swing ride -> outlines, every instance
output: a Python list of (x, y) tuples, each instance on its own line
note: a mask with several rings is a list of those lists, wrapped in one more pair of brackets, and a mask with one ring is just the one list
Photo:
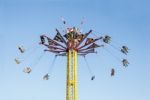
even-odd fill
[[(78, 90), (77, 85), (78, 77), (78, 66), (77, 68), (78, 60), (78, 56), (80, 56), (84, 57), (84, 58), (87, 64), (86, 58), (86, 55), (90, 54), (94, 54), (97, 53), (96, 50), (98, 48), (104, 48), (105, 46), (105, 44), (110, 44), (111, 42), (111, 37), (107, 35), (94, 38), (90, 37), (89, 38), (90, 34), (94, 34), (92, 30), (87, 31), (89, 32), (83, 33), (81, 32), (79, 28), (74, 27), (70, 27), (65, 29), (65, 33), (63, 35), (57, 28), (56, 30), (56, 34), (53, 39), (44, 34), (40, 36), (40, 42), (39, 44), (45, 47), (44, 52), (50, 52), (56, 55), (55, 56), (53, 63), (52, 61), (52, 66), (53, 66), (56, 59), (56, 57), (66, 56), (67, 58), (67, 72), (66, 91), (66, 100), (78, 100)], [(126, 46), (122, 46), (119, 50), (124, 54), (127, 55), (129, 50), (130, 49)], [(32, 72), (32, 68), (30, 67), (25, 67), (23, 70), (23, 72), (28, 73), (28, 74)], [(122, 59), (124, 60), (121, 60), (123, 66), (127, 67), (129, 63), (127, 59)], [(22, 53), (26, 52), (25, 51), (24, 47), (22, 46), (18, 46), (19, 51)], [(43, 76), (43, 80), (48, 80), (49, 78), (49, 73), (48, 73)], [(114, 76), (115, 74), (115, 70), (113, 67), (111, 70), (111, 74), (109, 75)], [(16, 64), (20, 64), (22, 62), (18, 60), (20, 59), (15, 59)], [(94, 74), (91, 78), (91, 80), (94, 80), (95, 78)], [(66, 22), (63, 18), (63, 24), (66, 24)], [(100, 41), (102, 43), (101, 45), (96, 42)], [(87, 67), (89, 67), (88, 64), (87, 65)]]

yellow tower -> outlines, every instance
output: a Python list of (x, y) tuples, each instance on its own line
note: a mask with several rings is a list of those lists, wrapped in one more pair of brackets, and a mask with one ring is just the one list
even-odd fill
[(66, 100), (77, 100), (77, 51), (72, 49), (73, 50), (68, 50), (67, 55), (67, 79), (66, 94)]

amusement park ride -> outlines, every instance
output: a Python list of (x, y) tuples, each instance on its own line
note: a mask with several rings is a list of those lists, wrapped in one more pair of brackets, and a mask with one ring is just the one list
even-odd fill
[[(78, 72), (78, 66), (77, 68), (78, 60), (78, 56), (83, 56), (85, 59), (86, 55), (87, 55), (91, 53), (97, 53), (95, 49), (99, 48), (101, 47), (102, 49), (105, 45), (106, 44), (110, 44), (111, 38), (111, 37), (107, 35), (95, 38), (90, 38), (89, 35), (92, 34), (93, 34), (91, 29), (86, 33), (82, 33), (79, 28), (73, 27), (69, 28), (66, 28), (65, 30), (65, 34), (62, 34), (57, 28), (56, 30), (56, 34), (54, 38), (52, 39), (46, 35), (41, 35), (40, 38), (40, 45), (42, 45), (46, 47), (47, 48), (43, 51), (46, 52), (50, 52), (55, 54), (55, 57), (62, 56), (66, 56), (67, 58), (67, 72), (66, 91), (66, 100), (78, 100), (78, 93), (77, 84), (78, 78), (77, 80)], [(126, 56), (129, 50), (127, 46), (123, 46), (120, 48), (120, 52), (124, 53)], [(32, 70), (32, 68), (31, 67), (27, 67), (22, 71), (29, 74)], [(123, 66), (127, 67), (129, 63), (127, 59), (123, 59), (122, 62)], [(25, 53), (25, 49), (23, 47), (19, 46), (18, 48), (21, 53)], [(48, 80), (49, 78), (49, 74), (45, 74), (43, 78), (44, 80)], [(111, 70), (111, 76), (114, 76), (115, 74), (115, 70), (113, 67)], [(15, 60), (16, 64), (20, 64), (21, 62), (20, 60), (16, 58)], [(97, 41), (100, 41), (104, 44), (100, 45), (98, 44)], [(91, 80), (94, 80), (95, 76), (93, 76), (92, 75)], [(67, 24), (65, 23), (67, 22), (63, 21), (64, 24)]]

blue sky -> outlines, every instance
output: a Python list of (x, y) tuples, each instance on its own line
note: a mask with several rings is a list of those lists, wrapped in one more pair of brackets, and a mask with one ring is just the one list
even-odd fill
[[(105, 34), (112, 36), (112, 44), (119, 46), (124, 45), (128, 45), (131, 50), (127, 57), (123, 55), (117, 51), (113, 49), (108, 45), (108, 49), (112, 50), (114, 54), (118, 57), (123, 58), (128, 58), (130, 63), (129, 67), (126, 68), (122, 67), (120, 62), (119, 62), (102, 48), (98, 49), (98, 55), (92, 55), (86, 56), (93, 73), (96, 75), (96, 79), (93, 81), (91, 81), (87, 68), (84, 61), (82, 57), (79, 57), (79, 80), (78, 84), (79, 96), (79, 100), (101, 100), (99, 99), (108, 100), (150, 100), (150, 85), (150, 64), (149, 60), (150, 56), (150, 38), (150, 6), (149, 8), (150, 0), (81, 0), (21, 0), (0, 0), (0, 43), (1, 47), (0, 58), (0, 100), (65, 100), (65, 96), (66, 66), (66, 57), (59, 57), (56, 62), (49, 81), (44, 81), (42, 79), (43, 75), (46, 74), (54, 56), (53, 54), (47, 53), (35, 67), (32, 73), (29, 76), (22, 72), (23, 68), (27, 66), (32, 65), (42, 53), (43, 47), (38, 45), (39, 41), (39, 35), (44, 33), (52, 37), (54, 36), (55, 32), (55, 28), (63, 29), (64, 27), (61, 21), (61, 15), (67, 20), (67, 26), (77, 26), (78, 28), (80, 22), (83, 17), (85, 18), (85, 22), (81, 29), (85, 32), (92, 28), (94, 33), (98, 36)], [(17, 47), (19, 45), (23, 45), (27, 49), (27, 53), (23, 55), (19, 54)], [(21, 64), (19, 65), (14, 64), (14, 57), (25, 58), (27, 59)], [(113, 66), (116, 70), (116, 76), (112, 78), (110, 75), (110, 70)], [(36, 48), (35, 52), (30, 52)]]

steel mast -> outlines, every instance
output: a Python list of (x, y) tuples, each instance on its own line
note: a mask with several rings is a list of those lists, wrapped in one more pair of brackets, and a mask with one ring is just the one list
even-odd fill
[(66, 94), (66, 100), (77, 100), (77, 51), (73, 49), (69, 49), (67, 53), (67, 79)]

